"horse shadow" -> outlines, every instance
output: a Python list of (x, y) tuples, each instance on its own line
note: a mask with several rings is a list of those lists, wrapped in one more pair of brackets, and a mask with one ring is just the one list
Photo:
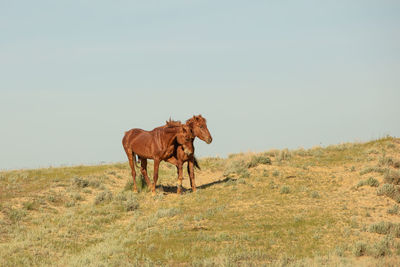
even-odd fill
[[(156, 188), (160, 190), (166, 194), (176, 194), (177, 192), (177, 186), (163, 185), (157, 185), (157, 187)], [(219, 184), (225, 183), (233, 180), (236, 180), (229, 177), (226, 177), (225, 179), (219, 180), (206, 184), (196, 187), (198, 189), (205, 189), (214, 185)], [(186, 188), (182, 186), (182, 193), (192, 193), (192, 189), (190, 188)]]

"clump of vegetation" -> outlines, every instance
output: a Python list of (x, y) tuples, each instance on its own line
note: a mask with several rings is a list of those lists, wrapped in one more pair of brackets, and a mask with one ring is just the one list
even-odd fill
[(246, 162), (243, 160), (233, 160), (233, 161), (229, 163), (227, 167), (225, 169), (223, 175), (226, 177), (233, 175), (238, 176), (241, 178), (246, 178), (250, 177), (250, 174), (248, 170)]
[(84, 179), (79, 177), (75, 177), (72, 181), (74, 185), (75, 185), (80, 188), (84, 188), (89, 186), (89, 181), (86, 179)]
[(320, 195), (318, 191), (312, 191), (311, 193), (311, 197), (314, 198), (320, 198)]
[(380, 241), (373, 244), (370, 250), (372, 256), (376, 257), (376, 258), (385, 256), (391, 254), (390, 245), (391, 241), (390, 237), (386, 236)]
[(128, 211), (133, 211), (139, 208), (139, 204), (136, 198), (131, 197), (131, 198), (128, 199), (125, 204), (125, 210)]
[(365, 242), (359, 241), (355, 244), (355, 245), (353, 249), (353, 254), (358, 257), (366, 255), (367, 249), (367, 244)]
[(261, 164), (267, 165), (271, 165), (271, 159), (268, 157), (264, 155), (257, 155), (253, 156), (252, 156), (249, 162), (247, 163), (247, 167), (250, 168), (255, 167)]
[(157, 211), (155, 216), (158, 218), (168, 217), (172, 217), (180, 213), (182, 211), (178, 208), (174, 208), (176, 207), (172, 208), (161, 208)]
[(21, 209), (11, 209), (9, 210), (8, 210), (7, 214), (10, 220), (14, 223), (21, 221), (27, 214), (25, 210)]
[(396, 223), (386, 222), (381, 221), (383, 222), (376, 223), (369, 226), (368, 231), (368, 232), (382, 234), (387, 235), (389, 234), (395, 237), (400, 237), (400, 224)]
[(105, 190), (105, 191), (100, 192), (96, 197), (94, 202), (96, 205), (102, 203), (110, 202), (111, 201), (113, 197), (111, 192), (109, 190)]
[(368, 173), (375, 172), (382, 174), (385, 173), (386, 170), (384, 168), (376, 167), (368, 167), (364, 168), (364, 169), (360, 171), (360, 175), (364, 175)]
[(281, 173), (277, 170), (274, 170), (272, 173), (272, 174), (274, 177), (278, 177), (280, 174)]
[(372, 187), (378, 187), (379, 185), (379, 181), (376, 179), (372, 177), (370, 177), (366, 180), (359, 181), (359, 182), (356, 187), (358, 188), (362, 186), (368, 185)]
[(400, 172), (398, 171), (393, 170), (389, 170), (385, 173), (384, 178), (385, 183), (388, 183), (398, 185), (400, 184)]
[(392, 215), (398, 214), (399, 210), (399, 207), (396, 203), (395, 205), (387, 210), (388, 215), (389, 214), (393, 214)]
[(276, 157), (276, 160), (279, 162), (284, 161), (290, 159), (292, 155), (291, 156), (291, 152), (287, 149), (284, 149), (283, 151), (282, 149)]
[(377, 195), (380, 196), (386, 196), (391, 198), (395, 200), (396, 202), (400, 203), (400, 193), (399, 186), (396, 186), (392, 184), (384, 184), (379, 188), (377, 190)]
[(283, 194), (289, 194), (291, 191), (289, 186), (282, 186), (280, 190), (280, 193)]
[(23, 203), (23, 208), (26, 210), (36, 210), (38, 207), (38, 203), (35, 201), (28, 201)]

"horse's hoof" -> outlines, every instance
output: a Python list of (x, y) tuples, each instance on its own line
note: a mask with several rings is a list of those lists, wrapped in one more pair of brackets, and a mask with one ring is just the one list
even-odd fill
[(156, 196), (156, 192), (154, 190), (152, 193), (152, 196)]

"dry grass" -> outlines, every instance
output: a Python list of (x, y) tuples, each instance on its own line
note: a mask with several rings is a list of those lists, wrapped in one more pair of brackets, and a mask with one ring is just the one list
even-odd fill
[[(231, 155), (227, 158), (206, 158), (199, 160), (202, 170), (196, 172), (196, 180), (199, 190), (195, 194), (188, 190), (181, 196), (176, 196), (176, 168), (166, 163), (161, 164), (158, 195), (153, 198), (147, 188), (141, 186), (141, 192), (137, 194), (132, 193), (129, 167), (126, 163), (96, 166), (86, 166), (0, 172), (0, 266), (50, 265), (69, 266), (169, 265), (222, 266), (240, 265), (311, 266), (331, 265), (340, 266), (396, 266), (399, 261), (400, 248), (398, 208), (389, 188), (397, 188), (397, 160), (400, 154), (400, 140), (389, 137), (366, 143), (345, 144), (323, 148), (288, 150), (274, 150), (259, 154), (245, 153)], [(184, 187), (189, 188), (189, 180), (185, 172)]]

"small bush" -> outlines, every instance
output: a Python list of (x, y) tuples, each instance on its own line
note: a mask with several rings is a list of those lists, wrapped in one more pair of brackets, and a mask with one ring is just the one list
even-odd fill
[(314, 198), (320, 198), (319, 192), (318, 191), (314, 191), (311, 193), (311, 197)]
[(395, 237), (400, 237), (400, 224), (397, 224), (389, 222), (378, 222), (380, 223), (376, 223), (369, 226), (368, 231), (368, 232), (382, 234), (386, 235), (390, 234), (394, 236)]
[(391, 253), (390, 248), (390, 239), (386, 237), (381, 240), (381, 241), (374, 244), (371, 248), (371, 255), (377, 258), (380, 257), (381, 257), (392, 254)]
[(279, 160), (279, 162), (287, 160), (291, 158), (291, 152), (287, 149), (282, 150), (280, 151), (278, 156), (276, 158), (278, 162)]
[(138, 209), (139, 205), (139, 204), (136, 198), (130, 198), (126, 201), (125, 206), (125, 210), (128, 211), (133, 211), (137, 209)]
[(180, 213), (182, 211), (178, 208), (162, 208), (157, 211), (155, 216), (158, 218), (168, 217), (172, 217)]
[(396, 186), (392, 184), (384, 184), (379, 188), (377, 190), (377, 195), (380, 196), (385, 196), (389, 197), (393, 199), (397, 202), (400, 203), (400, 195), (399, 186)]
[(280, 193), (283, 194), (289, 194), (290, 192), (290, 187), (288, 186), (282, 186), (280, 190)]
[(102, 203), (109, 202), (111, 201), (113, 196), (112, 197), (112, 193), (108, 190), (106, 190), (101, 192), (96, 196), (95, 201), (95, 203), (96, 205)]
[(398, 185), (400, 184), (400, 173), (399, 171), (389, 170), (385, 173), (384, 178), (385, 183), (388, 183)]
[(360, 241), (356, 243), (353, 249), (353, 254), (358, 257), (365, 255), (367, 250), (367, 245), (363, 242)]
[(73, 180), (73, 184), (77, 186), (77, 187), (84, 188), (89, 186), (89, 181), (85, 179), (79, 177), (75, 177)]
[(246, 178), (250, 177), (250, 173), (249, 172), (246, 164), (245, 161), (241, 160), (232, 160), (225, 169), (223, 174), (225, 177), (233, 175), (237, 176), (241, 178)]
[(378, 187), (379, 185), (379, 181), (376, 179), (372, 177), (368, 178), (367, 180), (363, 180), (358, 183), (356, 187), (358, 188), (359, 187), (366, 185), (368, 185), (372, 187)]
[(269, 157), (260, 155), (262, 156), (252, 156), (251, 160), (247, 163), (247, 167), (250, 168), (255, 167), (261, 164), (268, 165), (272, 164), (271, 163), (271, 159)]
[(23, 203), (23, 208), (26, 210), (33, 210), (37, 209), (38, 203), (34, 201), (30, 201)]
[(274, 177), (278, 177), (280, 174), (281, 173), (277, 170), (274, 170), (272, 174)]
[(385, 173), (386, 170), (384, 168), (374, 167), (368, 167), (364, 168), (364, 169), (360, 171), (360, 175), (363, 175), (368, 173), (375, 172), (382, 174)]
[(399, 207), (396, 203), (395, 205), (387, 210), (388, 215), (389, 214), (393, 214), (392, 215), (398, 214), (399, 210)]
[(21, 221), (23, 217), (25, 217), (27, 214), (25, 210), (19, 209), (12, 209), (8, 211), (8, 216), (11, 221), (15, 223)]

